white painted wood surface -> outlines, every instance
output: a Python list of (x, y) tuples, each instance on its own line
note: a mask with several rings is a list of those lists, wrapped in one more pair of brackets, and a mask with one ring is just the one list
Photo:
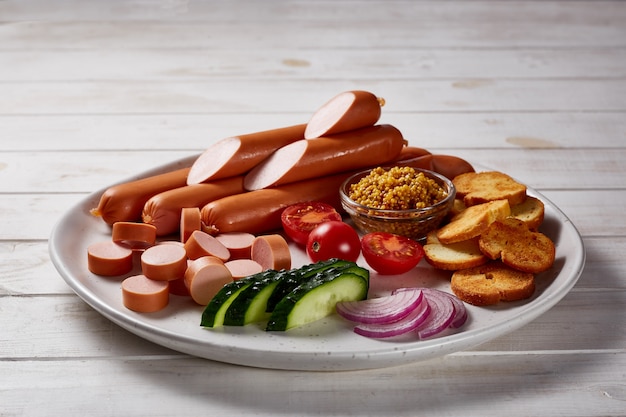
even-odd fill
[[(58, 0), (4, 0), (0, 2), (0, 384), (0, 416), (87, 415), (369, 416), (626, 416), (626, 222), (626, 1), (314, 1)], [(583, 236), (588, 261), (578, 284), (559, 304), (529, 325), (474, 349), (425, 362), (371, 371), (320, 373), (253, 369), (192, 358), (148, 342), (109, 322), (74, 295), (49, 262), (47, 240), (57, 219), (86, 194), (175, 159), (195, 154), (222, 137), (307, 121), (311, 112), (337, 92), (354, 88), (373, 91), (387, 100), (382, 119), (399, 127), (413, 145), (460, 156), (479, 164), (506, 171), (545, 194), (570, 217)]]

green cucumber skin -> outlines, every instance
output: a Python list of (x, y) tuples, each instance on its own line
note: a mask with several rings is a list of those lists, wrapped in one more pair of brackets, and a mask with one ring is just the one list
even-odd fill
[(355, 263), (334, 258), (333, 258), (328, 260), (306, 265), (297, 269), (290, 270), (288, 275), (283, 278), (278, 284), (269, 298), (267, 304), (266, 312), (271, 313), (279, 302), (287, 295), (293, 291), (294, 289), (305, 281), (309, 279), (317, 273), (330, 268), (349, 264), (352, 265)]
[(275, 288), (289, 271), (274, 271), (274, 273), (258, 279), (241, 291), (226, 310), (224, 318), (224, 325), (237, 326), (242, 326), (254, 322), (263, 320), (269, 318), (269, 313), (266, 313), (266, 309), (267, 301)]
[[(301, 267), (296, 269), (276, 271), (272, 273), (258, 274), (244, 279), (254, 280), (253, 284), (247, 287), (236, 296), (226, 311), (224, 317), (223, 325), (236, 326), (243, 326), (255, 322), (267, 320), (270, 316), (270, 310), (268, 304), (272, 296), (277, 297), (277, 288), (281, 287), (281, 291), (288, 289), (287, 293), (289, 292), (304, 280), (318, 272), (325, 269), (346, 264), (348, 262), (335, 259), (319, 262)], [(284, 294), (279, 297), (284, 298)], [(277, 303), (280, 299), (274, 302)]]
[(228, 308), (235, 299), (244, 289), (265, 276), (277, 273), (273, 270), (267, 270), (240, 280), (234, 281), (224, 286), (213, 298), (205, 308), (203, 312), (200, 325), (203, 327), (220, 327), (223, 323), (225, 314)]
[(359, 301), (367, 298), (369, 286), (369, 271), (357, 266), (349, 266), (344, 268), (330, 269), (317, 274), (311, 279), (296, 288), (279, 302), (271, 315), (266, 328), (267, 331), (285, 331), (322, 318), (333, 313), (337, 302), (348, 301)]

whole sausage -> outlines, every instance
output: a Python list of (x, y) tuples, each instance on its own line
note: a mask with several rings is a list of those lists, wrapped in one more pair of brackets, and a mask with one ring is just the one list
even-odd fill
[(119, 221), (136, 221), (140, 219), (144, 205), (149, 198), (159, 193), (186, 185), (188, 174), (191, 168), (183, 168), (174, 171), (116, 185), (110, 187), (102, 194), (97, 207), (92, 209), (90, 213), (95, 216), (100, 217), (109, 225)]
[(424, 169), (431, 170), (445, 176), (446, 177), (451, 180), (458, 175), (467, 172), (474, 172), (474, 168), (470, 163), (459, 157), (448, 155), (433, 155), (429, 154), (415, 158), (398, 161), (394, 165), (409, 166)]
[(313, 115), (307, 125), (304, 135), (305, 139), (310, 139), (324, 136), (337, 134), (366, 127), (372, 126), (377, 123), (381, 115), (381, 108), (385, 103), (384, 99), (380, 98), (369, 92), (356, 90), (357, 91), (346, 91), (334, 97), (317, 110)]
[(394, 160), (400, 153), (405, 142), (400, 131), (391, 125), (377, 125), (337, 135), (309, 140), (301, 140), (280, 148), (264, 161), (251, 170), (244, 178), (244, 188), (248, 190), (256, 190), (338, 173), (381, 164)]
[(145, 203), (141, 216), (144, 223), (154, 225), (158, 236), (164, 236), (175, 232), (179, 230), (181, 218), (181, 212), (183, 208), (200, 208), (212, 201), (230, 195), (241, 193), (245, 191), (243, 187), (243, 175), (229, 178), (208, 183), (189, 185), (165, 191), (153, 196)]
[(340, 199), (338, 190), (341, 183), (352, 173), (348, 172), (311, 180), (293, 183), (277, 187), (258, 190), (222, 198), (209, 203), (201, 209), (202, 220), (206, 231), (211, 234), (241, 232), (258, 234), (277, 229), (282, 226), (281, 219), (282, 210), (292, 204), (309, 201), (318, 201), (325, 202), (340, 210)]
[(429, 155), (432, 153), (431, 152), (423, 148), (416, 147), (412, 146), (406, 146), (402, 148), (401, 153), (397, 156), (396, 160), (402, 161), (415, 158), (422, 156)]
[(291, 126), (254, 133), (226, 138), (219, 141), (208, 148), (194, 161), (187, 179), (187, 185), (197, 184), (212, 180), (240, 175), (245, 173), (265, 159), (275, 151), (283, 146), (304, 138), (305, 124)]

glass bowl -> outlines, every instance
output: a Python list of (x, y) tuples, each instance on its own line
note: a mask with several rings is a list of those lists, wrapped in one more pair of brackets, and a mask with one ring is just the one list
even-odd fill
[(378, 232), (387, 232), (405, 236), (419, 241), (424, 239), (429, 232), (437, 228), (446, 217), (453, 205), (456, 193), (456, 189), (450, 180), (441, 174), (428, 170), (415, 168), (415, 172), (421, 172), (428, 178), (432, 179), (446, 191), (446, 197), (429, 207), (403, 210), (381, 209), (362, 205), (349, 198), (350, 187), (369, 174), (371, 169), (359, 172), (346, 179), (340, 188), (341, 204), (352, 220), (355, 226), (363, 233)]

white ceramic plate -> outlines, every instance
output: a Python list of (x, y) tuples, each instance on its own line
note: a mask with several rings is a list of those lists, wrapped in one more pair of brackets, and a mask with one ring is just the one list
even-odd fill
[[(50, 241), (50, 252), (53, 263), (63, 278), (83, 300), (104, 316), (132, 333), (163, 346), (195, 356), (223, 362), (263, 368), (327, 371), (379, 368), (428, 359), (471, 348), (517, 329), (537, 318), (561, 300), (575, 284), (583, 270), (585, 253), (581, 237), (573, 224), (557, 207), (536, 191), (529, 189), (529, 194), (540, 198), (545, 203), (546, 211), (542, 231), (554, 240), (556, 247), (556, 261), (553, 268), (537, 276), (537, 290), (532, 298), (523, 302), (503, 303), (489, 308), (468, 306), (470, 320), (458, 331), (428, 341), (405, 337), (400, 340), (377, 340), (365, 338), (352, 332), (350, 323), (335, 315), (303, 327), (285, 332), (265, 332), (261, 327), (252, 325), (240, 328), (205, 329), (198, 326), (203, 308), (185, 297), (171, 296), (170, 304), (164, 311), (148, 314), (139, 314), (125, 308), (122, 303), (120, 285), (122, 278), (104, 278), (88, 272), (86, 247), (93, 242), (110, 239), (110, 229), (102, 220), (89, 215), (89, 209), (96, 207), (103, 190), (94, 193), (69, 210), (60, 220), (53, 231)], [(446, 274), (433, 269), (423, 260), (414, 271), (395, 277), (371, 275), (370, 296), (382, 295), (399, 286), (428, 286), (449, 291), (449, 281)], [(191, 159), (187, 158), (145, 173), (129, 180), (170, 170), (190, 164)], [(305, 253), (293, 245), (292, 250), (294, 267), (309, 263)], [(361, 257), (358, 263), (367, 266)]]

